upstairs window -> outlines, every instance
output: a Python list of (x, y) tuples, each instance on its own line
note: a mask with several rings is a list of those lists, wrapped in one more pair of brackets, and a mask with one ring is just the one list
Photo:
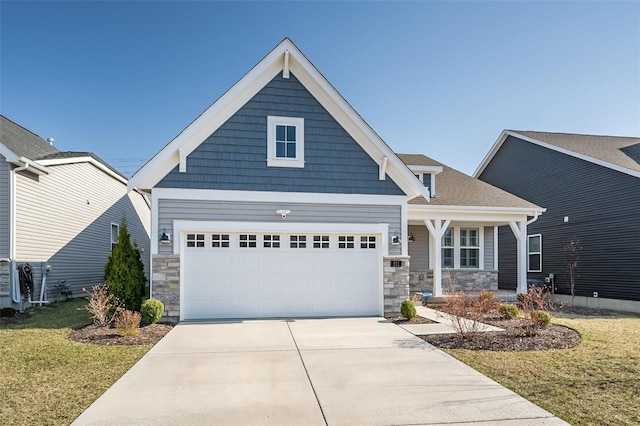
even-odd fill
[(542, 238), (541, 234), (537, 234), (533, 235), (528, 235), (528, 272), (542, 272)]
[(300, 168), (304, 167), (304, 118), (283, 117), (267, 116), (267, 165), (270, 167), (295, 167)]
[(119, 225), (112, 222), (111, 227), (111, 248), (113, 251), (113, 248), (117, 245), (119, 232)]

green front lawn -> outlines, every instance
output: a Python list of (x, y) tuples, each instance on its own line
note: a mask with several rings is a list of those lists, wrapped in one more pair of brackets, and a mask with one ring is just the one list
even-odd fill
[(76, 343), (65, 339), (70, 330), (92, 323), (88, 312), (82, 309), (86, 302), (83, 298), (33, 309), (31, 318), (19, 324), (0, 326), (0, 425), (68, 425), (150, 349), (152, 345), (138, 346), (101, 346)]
[(573, 425), (635, 425), (640, 423), (640, 318), (617, 315), (606, 317), (591, 317), (570, 315), (554, 319), (554, 323), (571, 327), (581, 333), (582, 343), (573, 349), (529, 352), (506, 352), (447, 350), (450, 354)]

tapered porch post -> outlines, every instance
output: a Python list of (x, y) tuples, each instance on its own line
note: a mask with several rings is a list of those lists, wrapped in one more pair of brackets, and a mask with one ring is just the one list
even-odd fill
[(425, 224), (429, 231), (431, 239), (430, 251), (433, 246), (433, 255), (429, 257), (433, 260), (433, 264), (430, 266), (433, 271), (434, 295), (436, 297), (442, 297), (442, 270), (441, 266), (442, 262), (441, 258), (442, 254), (441, 246), (442, 236), (450, 222), (449, 220), (444, 220), (437, 219), (433, 220), (425, 220)]
[(516, 238), (517, 242), (517, 292), (518, 294), (527, 292), (527, 221), (520, 221), (518, 222), (509, 222), (510, 227)]

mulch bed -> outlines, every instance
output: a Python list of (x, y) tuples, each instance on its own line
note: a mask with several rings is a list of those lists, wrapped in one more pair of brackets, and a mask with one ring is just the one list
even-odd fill
[(527, 336), (524, 330), (526, 320), (521, 318), (505, 319), (498, 317), (487, 317), (482, 320), (483, 323), (492, 325), (506, 330), (502, 332), (478, 332), (471, 338), (463, 338), (457, 334), (424, 335), (418, 337), (437, 347), (445, 349), (457, 349), (480, 350), (513, 352), (518, 351), (531, 351), (572, 348), (578, 345), (581, 339), (580, 334), (576, 331), (567, 327), (551, 324), (541, 329), (536, 336)]
[(19, 313), (21, 312), (16, 312), (15, 316), (11, 317), (0, 317), (0, 325), (15, 324), (16, 324), (25, 320), (31, 317), (31, 315), (27, 312)]
[(76, 342), (103, 345), (137, 345), (154, 344), (161, 340), (173, 327), (173, 324), (157, 323), (140, 327), (138, 336), (121, 336), (117, 334), (115, 328), (108, 326), (100, 326), (93, 324), (74, 331), (68, 335), (68, 339)]
[(398, 317), (393, 317), (387, 318), (387, 319), (395, 324), (406, 325), (411, 324), (409, 325), (418, 324), (432, 324), (436, 323), (436, 322), (426, 318), (419, 316), (414, 317), (413, 319), (409, 320), (401, 316), (396, 316)]

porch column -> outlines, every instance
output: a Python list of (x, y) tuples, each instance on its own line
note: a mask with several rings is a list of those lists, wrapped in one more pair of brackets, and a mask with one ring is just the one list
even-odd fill
[(517, 240), (517, 292), (518, 294), (527, 292), (527, 221), (521, 221), (517, 222), (511, 221), (509, 225)]
[(433, 271), (433, 277), (434, 289), (433, 296), (441, 298), (442, 294), (441, 248), (442, 236), (446, 230), (450, 222), (449, 220), (442, 220), (438, 219), (432, 220), (427, 219), (424, 222), (429, 231), (431, 238), (430, 252), (433, 247), (433, 256), (430, 256), (434, 263), (430, 265)]

